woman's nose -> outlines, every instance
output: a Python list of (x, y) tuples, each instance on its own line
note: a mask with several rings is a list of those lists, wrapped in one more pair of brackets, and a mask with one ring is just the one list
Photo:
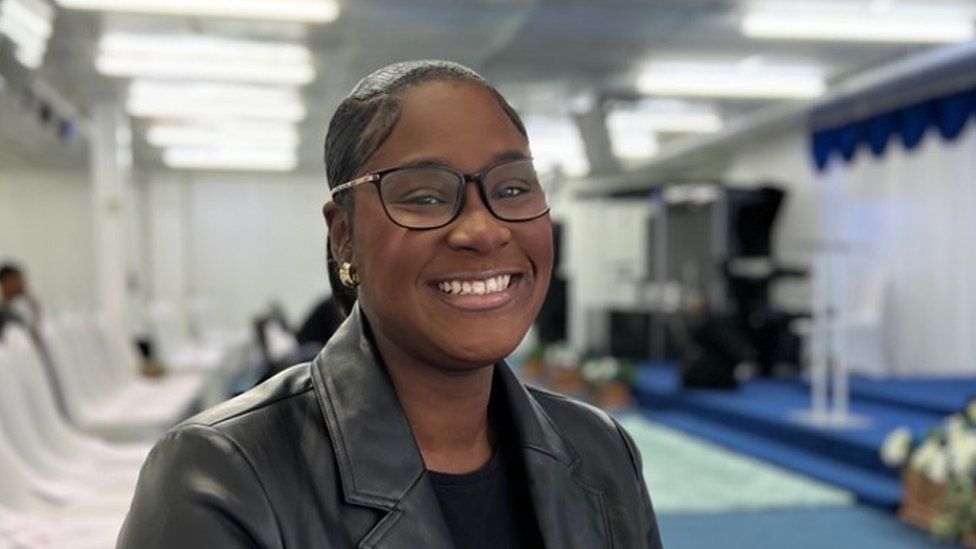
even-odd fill
[(505, 222), (498, 219), (492, 214), (484, 200), (476, 184), (469, 184), (465, 186), (463, 205), (458, 217), (450, 227), (448, 242), (453, 248), (473, 250), (481, 254), (487, 254), (507, 244), (511, 238), (511, 231)]

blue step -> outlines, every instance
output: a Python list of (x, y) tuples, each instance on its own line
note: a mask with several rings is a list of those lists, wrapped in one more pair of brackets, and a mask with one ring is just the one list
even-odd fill
[(881, 463), (878, 453), (884, 439), (893, 429), (906, 425), (919, 439), (943, 418), (940, 414), (875, 402), (852, 401), (850, 408), (853, 413), (871, 418), (871, 426), (863, 429), (824, 429), (814, 427), (792, 420), (791, 416), (809, 406), (809, 398), (801, 384), (788, 381), (754, 380), (733, 391), (709, 390), (681, 390), (676, 369), (659, 366), (643, 369), (635, 385), (636, 399), (646, 409), (663, 409), (680, 411), (714, 423), (733, 428), (836, 461), (861, 468), (868, 472), (897, 481), (898, 473)]
[(939, 415), (943, 417), (962, 411), (967, 402), (976, 395), (976, 378), (917, 378), (873, 379), (861, 377), (852, 377), (849, 381), (849, 387), (852, 399), (856, 400), (897, 406), (904, 409)]
[(841, 488), (853, 493), (860, 502), (890, 511), (896, 508), (902, 497), (901, 483), (887, 475), (880, 474), (788, 444), (782, 443), (738, 429), (730, 428), (727, 424), (712, 421), (678, 410), (648, 411), (643, 414), (649, 419), (731, 449)]

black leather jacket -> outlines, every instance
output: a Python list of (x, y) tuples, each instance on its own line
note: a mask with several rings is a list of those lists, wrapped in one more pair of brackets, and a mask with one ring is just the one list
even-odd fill
[[(129, 549), (175, 549), (239, 547), (272, 548), (339, 548), (446, 549), (454, 546), (420, 454), (393, 387), (372, 346), (362, 314), (357, 308), (313, 363), (295, 366), (248, 392), (188, 420), (168, 433), (153, 449), (142, 469), (130, 511), (121, 532), (117, 547)], [(596, 409), (561, 396), (523, 386), (503, 362), (496, 366), (496, 381), (501, 381), (511, 408), (540, 530), (548, 548), (660, 548), (661, 544), (652, 506), (642, 477), (639, 456), (630, 438), (611, 417)]]

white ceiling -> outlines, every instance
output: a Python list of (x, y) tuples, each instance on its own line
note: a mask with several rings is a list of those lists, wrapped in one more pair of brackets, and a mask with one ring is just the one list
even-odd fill
[[(59, 11), (45, 63), (33, 76), (15, 66), (8, 48), (0, 50), (0, 72), (10, 80), (0, 106), (0, 167), (16, 164), (36, 165), (84, 163), (83, 147), (74, 144), (52, 155), (52, 147), (61, 146), (48, 129), (39, 128), (33, 116), (20, 110), (14, 93), (32, 79), (47, 83), (59, 95), (84, 113), (100, 100), (109, 100), (122, 89), (121, 83), (94, 73), (94, 49), (98, 37), (104, 29), (192, 30), (223, 35), (265, 38), (299, 38), (309, 45), (315, 54), (319, 77), (303, 90), (310, 113), (303, 124), (299, 171), (321, 173), (321, 147), (327, 123), (337, 103), (363, 75), (393, 61), (417, 58), (450, 58), (473, 67), (498, 86), (523, 113), (566, 110), (568, 101), (583, 91), (606, 97), (632, 97), (635, 69), (645, 59), (672, 54), (720, 55), (736, 59), (757, 55), (777, 59), (811, 61), (826, 66), (833, 82), (904, 57), (925, 48), (920, 46), (753, 41), (740, 35), (736, 24), (741, 2), (733, 0), (486, 0), (344, 0), (339, 18), (331, 23), (313, 27), (134, 16), (105, 16), (94, 13)], [(139, 136), (136, 148), (136, 164), (145, 168), (159, 168), (158, 153)], [(722, 109), (728, 118), (738, 116), (763, 105), (754, 101), (723, 102)], [(137, 137), (144, 126), (135, 123)]]

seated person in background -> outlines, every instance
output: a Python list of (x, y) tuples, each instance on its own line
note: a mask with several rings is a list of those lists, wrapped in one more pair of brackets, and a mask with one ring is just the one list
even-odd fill
[(26, 278), (23, 272), (18, 266), (11, 263), (7, 263), (0, 266), (0, 334), (6, 322), (13, 322), (23, 325), (35, 338), (40, 324), (41, 312), (39, 301), (29, 292)]
[(310, 313), (295, 334), (298, 344), (304, 348), (317, 347), (316, 352), (326, 344), (342, 322), (342, 316), (334, 298), (330, 295), (319, 302)]
[(5, 327), (11, 324), (17, 324), (26, 330), (38, 352), (43, 358), (42, 362), (58, 403), (64, 412), (64, 397), (58, 378), (51, 369), (51, 364), (40, 333), (41, 319), (42, 315), (39, 302), (29, 291), (26, 277), (21, 268), (12, 263), (5, 263), (0, 268), (0, 339), (3, 338)]

